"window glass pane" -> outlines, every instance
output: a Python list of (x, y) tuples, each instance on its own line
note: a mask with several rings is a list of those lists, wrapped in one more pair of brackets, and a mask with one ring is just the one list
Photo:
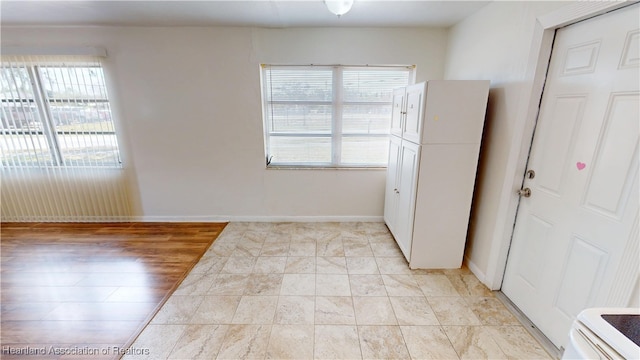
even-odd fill
[(327, 137), (293, 137), (271, 136), (271, 146), (272, 164), (301, 163), (331, 163), (331, 138)]
[(1, 67), (1, 78), (0, 97), (1, 101), (0, 122), (0, 129), (2, 133), (0, 137), (0, 155), (3, 166), (29, 166), (52, 165), (53, 160), (48, 141), (43, 132), (43, 126), (35, 101), (31, 81), (26, 67), (17, 66)]
[(343, 105), (342, 128), (343, 133), (374, 134), (389, 134), (391, 114), (391, 104), (385, 104), (383, 105)]
[(63, 102), (50, 103), (51, 117), (58, 132), (113, 132), (114, 128), (108, 103), (76, 102), (68, 104)]
[[(394, 89), (408, 85), (412, 69), (407, 67), (374, 67), (310, 66), (300, 67), (270, 65), (263, 67), (263, 100), (267, 155), (272, 165), (301, 164), (336, 166), (385, 166), (387, 161), (388, 141), (391, 114), (392, 94)], [(340, 95), (339, 99), (333, 97)]]
[(393, 89), (408, 85), (409, 70), (372, 70), (344, 69), (343, 76), (344, 97), (345, 101), (385, 102), (389, 104), (392, 100), (392, 93)]
[(1, 70), (1, 77), (0, 98), (2, 106), (2, 111), (0, 116), (2, 129), (42, 130), (42, 123), (34, 99), (34, 95), (32, 86), (28, 72), (25, 67), (3, 67)]
[(388, 154), (388, 137), (384, 136), (374, 137), (367, 137), (357, 136), (355, 137), (347, 136), (342, 137), (342, 158), (341, 160), (343, 164), (364, 165), (373, 165), (386, 166)]
[(332, 101), (332, 69), (276, 69), (272, 68), (265, 71), (265, 85), (267, 90), (270, 94), (268, 101)]
[(1, 67), (0, 99), (4, 100), (7, 99), (15, 100), (20, 99), (24, 100), (31, 99), (34, 97), (30, 78), (27, 69), (24, 67)]
[(271, 120), (271, 127), (270, 131), (275, 132), (319, 133), (330, 133), (332, 125), (332, 105), (294, 105), (273, 105), (269, 107), (270, 111), (268, 116)]
[(40, 132), (25, 131), (17, 133), (13, 132), (4, 132), (0, 137), (0, 154), (3, 166), (30, 166), (53, 165), (51, 154), (46, 137)]
[(107, 97), (103, 73), (101, 68), (97, 67), (40, 67), (41, 80), (47, 97), (51, 99), (106, 99)]
[(81, 134), (58, 134), (57, 136), (61, 154), (64, 160), (64, 165), (81, 166), (101, 166), (119, 164), (119, 159), (116, 137), (114, 134), (109, 135)]
[(2, 130), (35, 130), (42, 131), (43, 128), (36, 105), (29, 102), (16, 102), (2, 101), (2, 109), (0, 116), (1, 121), (0, 124)]
[[(120, 166), (119, 153), (102, 69), (99, 63), (76, 63), (61, 65), (39, 64), (27, 65), (16, 60), (16, 63), (3, 63), (2, 72), (2, 88), (0, 92), (2, 107), (0, 121), (2, 156), (2, 164), (8, 166)], [(41, 92), (36, 99), (32, 82), (42, 84), (37, 90)]]

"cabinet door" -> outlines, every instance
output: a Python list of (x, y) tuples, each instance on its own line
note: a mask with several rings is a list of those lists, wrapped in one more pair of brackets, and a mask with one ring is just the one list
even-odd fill
[(400, 152), (400, 161), (398, 173), (398, 209), (396, 223), (396, 240), (401, 250), (408, 261), (410, 261), (414, 219), (417, 182), (418, 178), (420, 147), (419, 145), (409, 142), (403, 140)]
[(402, 135), (404, 139), (420, 144), (421, 142), (422, 123), (425, 92), (425, 83), (418, 83), (420, 84), (411, 85), (406, 88), (406, 110), (404, 130)]
[(391, 123), (390, 134), (398, 136), (402, 136), (403, 128), (404, 107), (405, 103), (405, 88), (394, 89), (393, 96), (393, 105)]
[(385, 191), (384, 216), (385, 222), (394, 236), (396, 231), (396, 223), (398, 207), (398, 173), (400, 157), (401, 139), (395, 136), (390, 136), (389, 153), (386, 184)]

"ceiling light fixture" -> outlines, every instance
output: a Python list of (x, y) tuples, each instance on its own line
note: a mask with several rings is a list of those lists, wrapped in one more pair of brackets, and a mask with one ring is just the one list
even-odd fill
[(351, 8), (353, 4), (354, 0), (324, 0), (325, 5), (327, 6), (328, 10), (339, 17), (347, 13)]

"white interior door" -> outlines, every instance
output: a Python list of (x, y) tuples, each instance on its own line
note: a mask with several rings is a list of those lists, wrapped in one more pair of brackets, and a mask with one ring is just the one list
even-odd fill
[(565, 346), (572, 320), (583, 308), (599, 306), (628, 306), (631, 294), (638, 277), (639, 256), (638, 251), (638, 149), (640, 112), (639, 76), (640, 6), (637, 4), (557, 30), (556, 36), (528, 166), (536, 175), (532, 178), (525, 177), (523, 187), (531, 188), (531, 196), (521, 198), (502, 290), (557, 347)]

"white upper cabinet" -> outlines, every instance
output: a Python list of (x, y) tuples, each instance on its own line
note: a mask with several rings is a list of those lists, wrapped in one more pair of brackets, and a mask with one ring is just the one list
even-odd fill
[(477, 121), (478, 114), (485, 112), (487, 101), (487, 91), (490, 81), (483, 81), (432, 80), (394, 90), (393, 99), (393, 109), (390, 133), (412, 142), (420, 144), (453, 144), (478, 143), (483, 130), (484, 121)]
[(404, 111), (405, 99), (405, 95), (406, 93), (405, 88), (394, 89), (393, 96), (393, 104), (391, 124), (390, 133), (397, 136), (402, 136), (405, 110)]
[(406, 87), (406, 105), (404, 130), (402, 136), (405, 139), (415, 143), (421, 143), (421, 136), (423, 125), (422, 119), (423, 115), (425, 88), (425, 83), (420, 83)]

